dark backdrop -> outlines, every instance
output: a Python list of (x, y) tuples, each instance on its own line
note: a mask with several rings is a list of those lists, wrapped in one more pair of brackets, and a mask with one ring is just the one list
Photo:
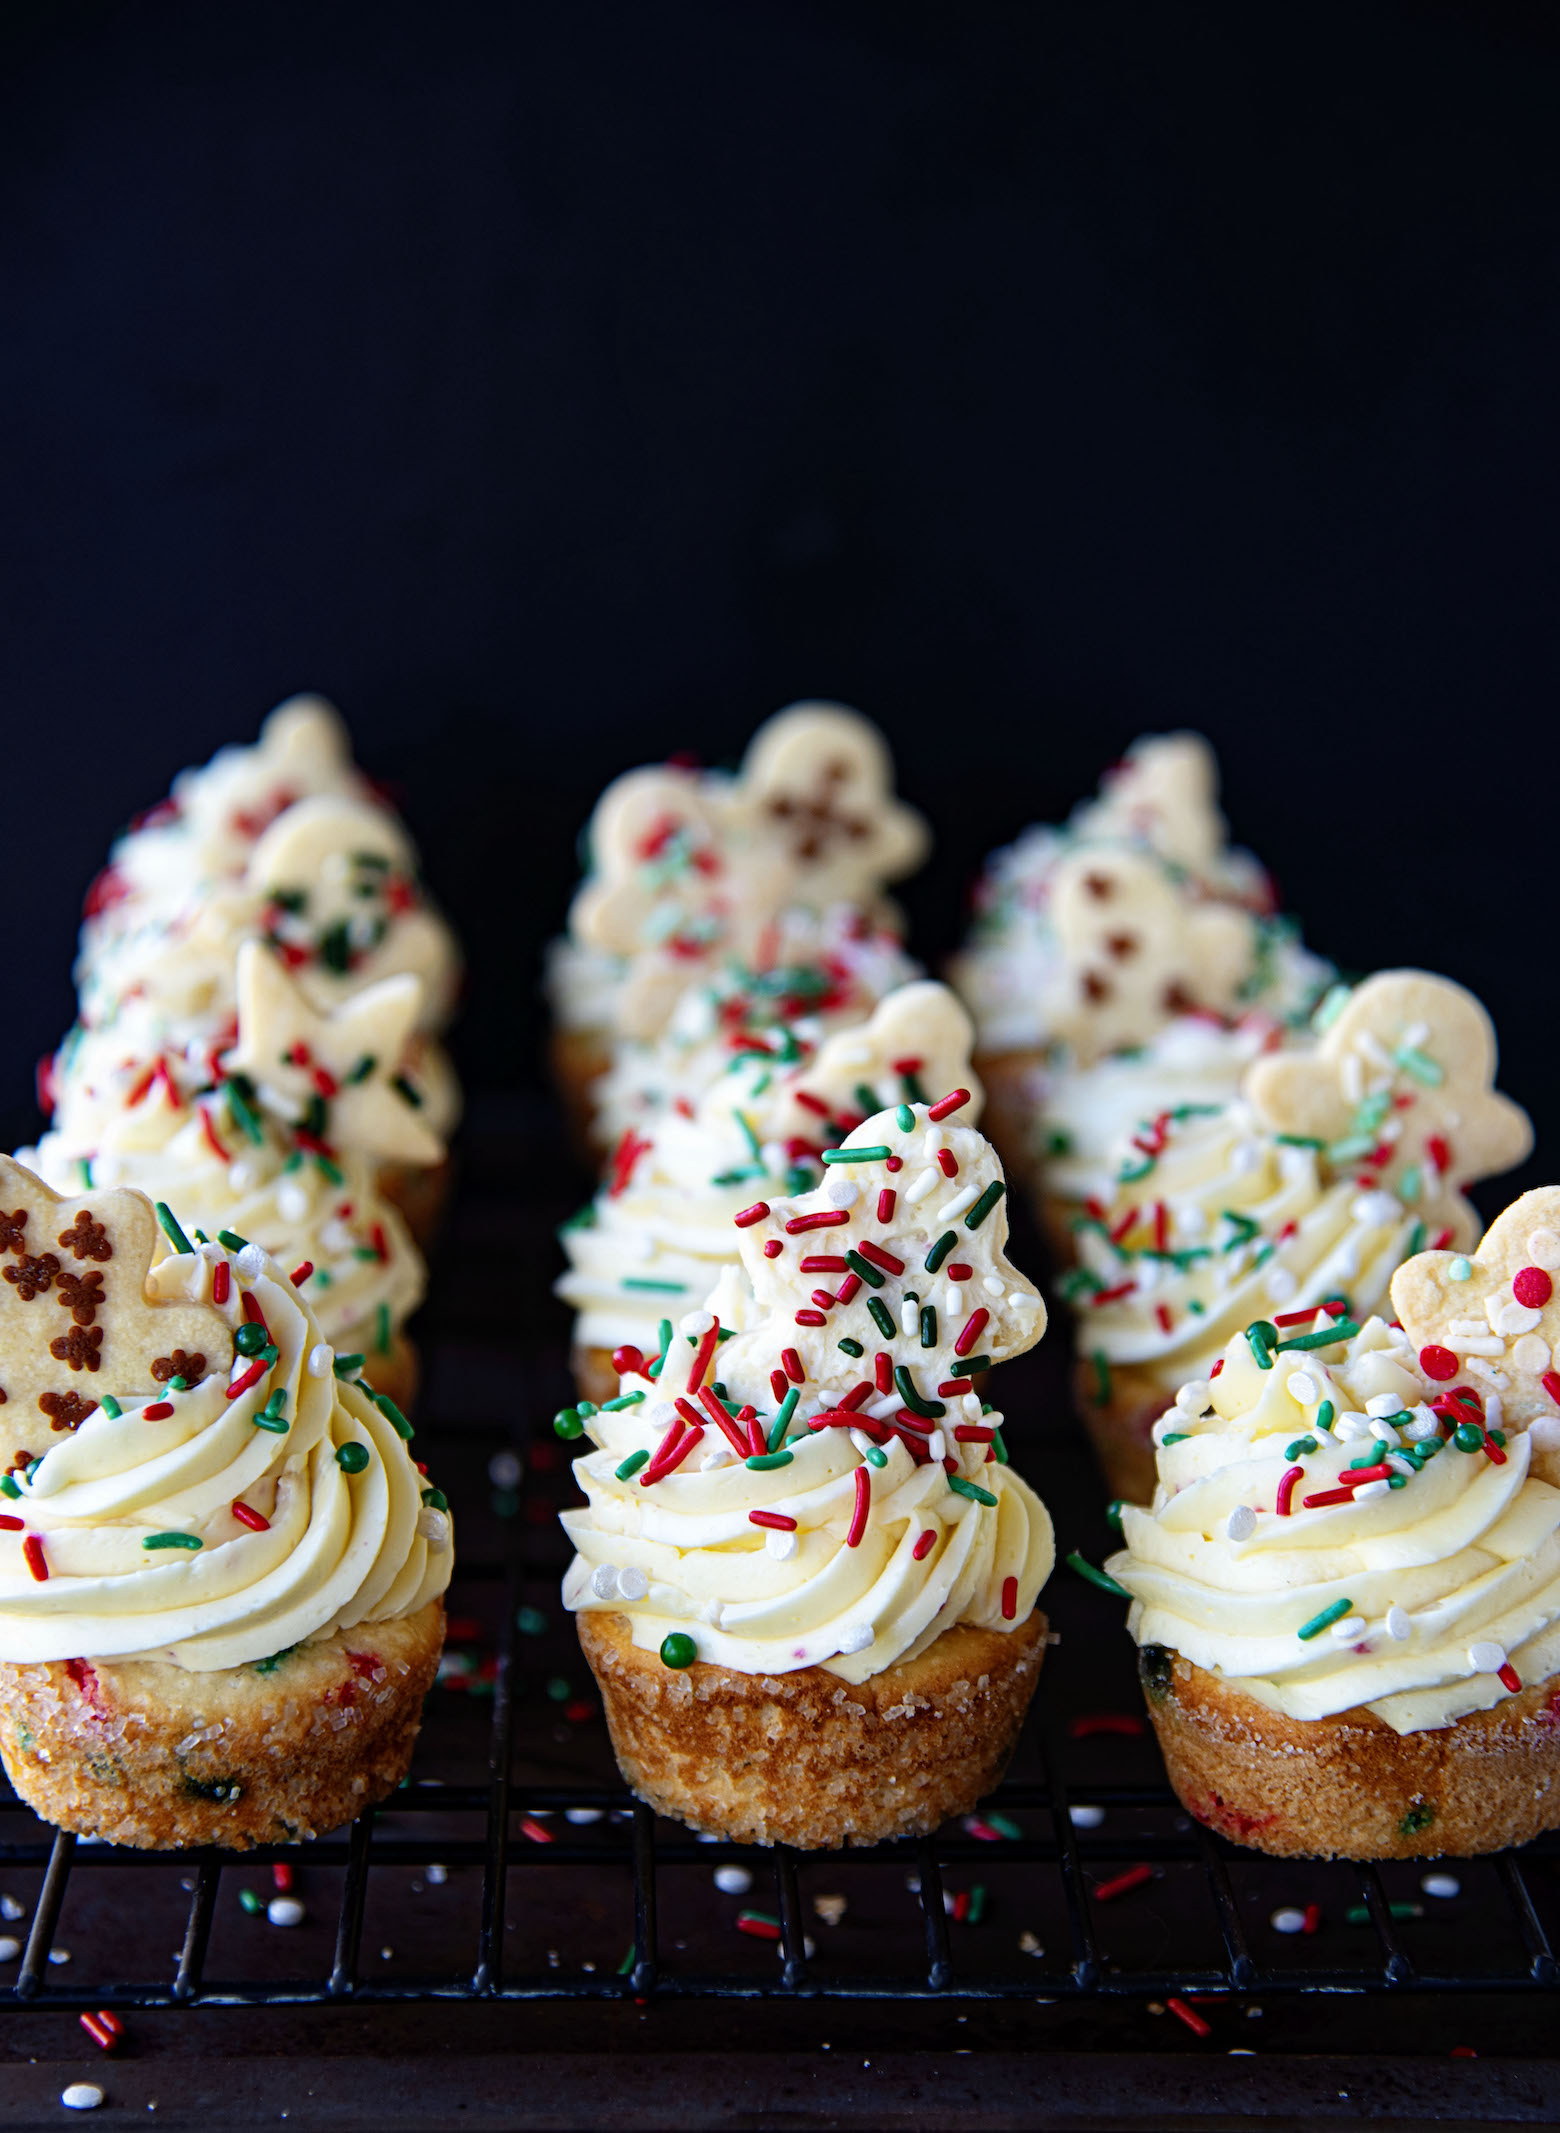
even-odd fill
[(947, 948), (982, 850), (1071, 802), (1135, 731), (1189, 721), (1216, 739), (1235, 828), (1272, 863), (1315, 942), (1354, 966), (1420, 960), (1477, 984), (1502, 1026), (1508, 1087), (1542, 1114), (1550, 1096), (1556, 799), (1557, 35), (1550, 8), (1403, 6), (800, 4), (245, 7), (7, 11), (0, 101), (0, 509), (8, 985), (0, 1106), (8, 1141), (31, 1127), (30, 1061), (66, 1024), (77, 899), (117, 823), (286, 692), (315, 686), (344, 705), (365, 765), (397, 785), (475, 965), (462, 1045), (474, 1081), (511, 1085), (533, 1072), (537, 952), (565, 908), (576, 828), (606, 775), (677, 746), (728, 757), (766, 711), (801, 693), (845, 696), (888, 728), (909, 793), (936, 818), (940, 855), (910, 897), (922, 952)]

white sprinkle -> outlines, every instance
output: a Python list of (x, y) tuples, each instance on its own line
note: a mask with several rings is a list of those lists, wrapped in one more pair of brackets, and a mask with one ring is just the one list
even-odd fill
[(838, 1648), (841, 1654), (848, 1655), (867, 1649), (875, 1640), (875, 1632), (870, 1625), (856, 1625), (843, 1632), (838, 1640)]
[(1384, 1462), (1395, 1471), (1411, 1479), (1417, 1474), (1418, 1468), (1413, 1460), (1400, 1451), (1390, 1450), (1385, 1456)]
[(1437, 1420), (1426, 1404), (1418, 1403), (1411, 1412), (1411, 1420), (1402, 1428), (1401, 1433), (1410, 1443), (1421, 1443), (1439, 1434)]
[(71, 1950), (60, 1947), (54, 1947), (49, 1951), (48, 1960), (51, 1964), (68, 1964), (72, 1959)]
[(1410, 1617), (1400, 1605), (1394, 1604), (1388, 1610), (1385, 1620), (1385, 1624), (1388, 1635), (1395, 1641), (1406, 1641), (1412, 1633), (1412, 1625)]
[(1183, 1385), (1176, 1394), (1176, 1407), (1184, 1414), (1195, 1418), (1205, 1410), (1211, 1400), (1212, 1386), (1208, 1380), (1194, 1379)]
[(1440, 1872), (1433, 1872), (1422, 1876), (1420, 1885), (1423, 1892), (1435, 1898), (1450, 1900), (1460, 1895), (1460, 1882), (1456, 1876)]
[(258, 1167), (249, 1158), (239, 1158), (230, 1165), (228, 1173), (229, 1187), (236, 1197), (243, 1198), (253, 1191), (259, 1181)]
[(1231, 1152), (1229, 1160), (1231, 1171), (1237, 1175), (1249, 1175), (1260, 1167), (1262, 1159), (1262, 1147), (1257, 1141), (1248, 1139), (1237, 1143)]
[(1468, 1649), (1468, 1662), (1476, 1673), (1498, 1673), (1506, 1663), (1506, 1653), (1499, 1644), (1491, 1640), (1476, 1640)]
[(1531, 1334), (1542, 1321), (1542, 1312), (1534, 1307), (1525, 1306), (1513, 1299), (1490, 1314), (1493, 1331), (1506, 1338)]
[(603, 1819), (603, 1811), (592, 1808), (571, 1808), (564, 1811), (567, 1823), (577, 1826), (587, 1826)]
[(631, 1602), (636, 1602), (645, 1598), (649, 1589), (649, 1582), (646, 1572), (635, 1566), (628, 1566), (618, 1571), (617, 1586), (619, 1596)]
[(425, 1874), (426, 1881), (431, 1886), (443, 1886), (448, 1880), (448, 1868), (441, 1863), (436, 1863), (427, 1867)]
[(934, 1461), (940, 1461), (947, 1456), (947, 1445), (943, 1430), (936, 1429), (931, 1432), (928, 1442), (929, 1453)]
[(765, 1535), (765, 1552), (771, 1559), (782, 1562), (790, 1560), (797, 1552), (798, 1542), (796, 1532), (771, 1529)]
[(302, 1902), (295, 1897), (282, 1895), (272, 1898), (267, 1907), (267, 1916), (270, 1923), (280, 1927), (295, 1927), (303, 1922), (306, 1914)]
[(1317, 1403), (1320, 1397), (1320, 1390), (1315, 1380), (1306, 1370), (1294, 1370), (1288, 1377), (1286, 1387), (1289, 1396), (1299, 1404), (1308, 1407)]
[(1255, 1532), (1257, 1522), (1255, 1509), (1245, 1504), (1238, 1504), (1230, 1511), (1226, 1524), (1226, 1536), (1233, 1542), (1243, 1542)]
[(334, 1352), (329, 1344), (322, 1342), (314, 1345), (310, 1350), (307, 1361), (308, 1374), (315, 1379), (323, 1379), (331, 1375), (334, 1359)]
[(1509, 1359), (1514, 1368), (1534, 1376), (1541, 1376), (1551, 1367), (1552, 1355), (1548, 1344), (1537, 1333), (1529, 1333), (1515, 1341)]
[(418, 1536), (425, 1540), (434, 1553), (441, 1553), (450, 1546), (450, 1522), (447, 1513), (425, 1504), (418, 1514), (416, 1529)]
[(1528, 1258), (1536, 1265), (1549, 1270), (1560, 1268), (1560, 1235), (1546, 1228), (1539, 1228), (1527, 1236), (1525, 1248)]
[(1298, 1282), (1294, 1272), (1285, 1266), (1274, 1265), (1269, 1270), (1266, 1284), (1268, 1296), (1275, 1301), (1284, 1302), (1293, 1297), (1298, 1287)]
[(996, 1275), (988, 1274), (982, 1278), (982, 1288), (985, 1293), (991, 1296), (1000, 1298), (1003, 1293), (1003, 1283)]
[(1329, 1633), (1334, 1643), (1341, 1645), (1352, 1642), (1362, 1634), (1362, 1626), (1357, 1617), (1341, 1618), (1330, 1625)]
[(960, 1402), (961, 1408), (967, 1422), (978, 1424), (982, 1418), (982, 1403), (979, 1395), (973, 1391), (961, 1396)]
[(591, 1577), (591, 1589), (598, 1598), (605, 1600), (613, 1598), (616, 1592), (618, 1576), (617, 1567), (610, 1564), (598, 1565)]
[(978, 1187), (971, 1185), (956, 1194), (937, 1210), (934, 1218), (938, 1224), (951, 1223), (973, 1206), (979, 1195)]
[(1183, 1424), (1189, 1417), (1177, 1407), (1168, 1411), (1154, 1423), (1151, 1434), (1155, 1447), (1162, 1447), (1166, 1435), (1180, 1432)]
[(1363, 1483), (1354, 1489), (1354, 1501), (1358, 1502), (1390, 1493), (1391, 1489), (1390, 1480), (1382, 1478)]
[(1025, 1292), (1013, 1291), (1008, 1293), (1006, 1301), (1009, 1308), (1033, 1312), (1039, 1305), (1039, 1296)]
[(9, 1922), (14, 1922), (26, 1916), (26, 1907), (9, 1893), (0, 1894), (0, 1917)]
[(1075, 1804), (1070, 1806), (1069, 1813), (1071, 1823), (1075, 1828), (1092, 1829), (1101, 1826), (1106, 1818), (1106, 1810), (1099, 1806), (1088, 1804)]
[(1370, 1397), (1366, 1403), (1365, 1413), (1374, 1418), (1390, 1416), (1402, 1411), (1403, 1403), (1396, 1395), (1388, 1393)]
[(269, 1256), (263, 1247), (254, 1243), (249, 1243), (239, 1252), (234, 1263), (240, 1278), (252, 1282), (262, 1277), (266, 1271), (269, 1261)]
[(955, 1284), (949, 1283), (946, 1289), (944, 1301), (944, 1310), (949, 1318), (957, 1318), (963, 1315), (963, 1298), (961, 1289)]
[(523, 1472), (522, 1463), (518, 1455), (512, 1451), (504, 1450), (496, 1453), (490, 1458), (487, 1467), (488, 1478), (497, 1489), (512, 1489), (518, 1485)]
[(734, 1896), (744, 1895), (751, 1889), (753, 1876), (749, 1870), (741, 1865), (722, 1865), (715, 1869), (713, 1878), (717, 1888), (721, 1893)]
[(682, 1334), (696, 1337), (701, 1336), (708, 1331), (714, 1323), (714, 1318), (709, 1312), (701, 1309), (688, 1313), (679, 1322), (679, 1330)]
[(830, 1205), (836, 1209), (848, 1209), (856, 1205), (860, 1198), (860, 1188), (848, 1178), (835, 1176), (830, 1179), (827, 1190), (827, 1195)]
[(901, 1331), (906, 1338), (915, 1338), (918, 1332), (919, 1320), (919, 1306), (907, 1297), (901, 1301), (900, 1314)]
[(705, 1452), (700, 1459), (699, 1472), (715, 1471), (734, 1463), (735, 1455), (727, 1444), (720, 1444)]
[(1271, 1913), (1270, 1924), (1275, 1931), (1288, 1935), (1300, 1933), (1304, 1931), (1306, 1914), (1302, 1909), (1294, 1907), (1282, 1907)]
[(1333, 1434), (1346, 1443), (1373, 1436), (1374, 1432), (1369, 1423), (1356, 1413), (1345, 1413), (1336, 1417), (1333, 1426)]
[(277, 1210), (282, 1221), (293, 1224), (302, 1223), (309, 1214), (310, 1198), (306, 1190), (290, 1177), (280, 1182), (277, 1188)]
[(663, 1399), (652, 1399), (643, 1411), (644, 1421), (654, 1430), (661, 1431), (669, 1427), (677, 1417), (677, 1411), (673, 1402)]
[(105, 2093), (102, 2088), (90, 2083), (72, 2083), (62, 2091), (60, 2099), (62, 2106), (72, 2110), (93, 2110), (100, 2107), (105, 2101)]
[(1392, 1193), (1378, 1190), (1364, 1193), (1354, 1200), (1351, 1206), (1351, 1216), (1357, 1224), (1375, 1227), (1395, 1223), (1403, 1219), (1404, 1207)]
[(21, 1952), (21, 1941), (13, 1936), (0, 1937), (0, 1962), (10, 1962), (16, 1960)]
[(908, 1207), (917, 1205), (939, 1186), (942, 1180), (942, 1173), (937, 1168), (929, 1166), (921, 1171), (910, 1185), (903, 1191), (903, 1201)]

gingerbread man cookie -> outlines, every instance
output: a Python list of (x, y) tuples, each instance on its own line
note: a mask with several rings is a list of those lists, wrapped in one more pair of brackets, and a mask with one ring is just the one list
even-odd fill
[(1070, 852), (1057, 866), (1051, 889), (1051, 920), (1060, 960), (1048, 987), (1046, 1026), (1070, 1044), (1081, 1063), (1148, 1041), (1176, 1014), (1201, 1011), (1227, 1016), (1237, 1011), (1240, 993), (1257, 961), (1257, 922), (1248, 911), (1228, 904), (1203, 901), (1188, 891), (1157, 858), (1145, 852), (1107, 846), (1082, 846)]
[(267, 946), (250, 940), (239, 949), (236, 972), (239, 1037), (221, 1061), (227, 1075), (248, 1077), (262, 1105), (320, 1143), (394, 1161), (431, 1165), (443, 1159), (445, 1145), (420, 1119), (421, 1094), (399, 1069), (420, 1009), (421, 983), (411, 974), (387, 978), (351, 996), (329, 1014), (315, 1010)]
[(1120, 838), (1143, 847), (1199, 876), (1207, 876), (1226, 847), (1228, 827), (1217, 806), (1218, 774), (1215, 753), (1200, 735), (1183, 733), (1140, 737), (1102, 782), (1101, 797), (1080, 812), (1075, 821), (1079, 834), (1090, 839)]
[(1446, 1386), (1464, 1378), (1473, 1384), (1486, 1408), (1495, 1400), (1504, 1426), (1533, 1430), (1535, 1456), (1544, 1453), (1547, 1480), (1560, 1480), (1560, 1186), (1527, 1191), (1498, 1217), (1475, 1252), (1430, 1251), (1409, 1260), (1394, 1275), (1391, 1291), (1394, 1308), (1417, 1349), (1421, 1368), (1430, 1379)]
[(64, 1198), (9, 1157), (0, 1156), (0, 1464), (7, 1471), (42, 1456), (55, 1432), (72, 1431), (100, 1404), (100, 1386), (118, 1394), (153, 1394), (177, 1373), (190, 1384), (213, 1372), (226, 1372), (232, 1358), (232, 1336), (220, 1314), (202, 1304), (153, 1302), (146, 1294), (146, 1276), (158, 1243), (157, 1221), (149, 1200), (128, 1188)]
[(1348, 996), (1330, 995), (1318, 1017), (1326, 1026), (1315, 1051), (1271, 1054), (1252, 1065), (1242, 1091), (1264, 1125), (1287, 1138), (1312, 1142), (1329, 1169), (1346, 1174), (1352, 1166), (1365, 1186), (1386, 1186), (1419, 1211), (1431, 1232), (1446, 1230), (1446, 1243), (1471, 1244), (1478, 1235), (1478, 1217), (1463, 1195), (1470, 1182), (1507, 1170), (1525, 1157), (1533, 1142), (1527, 1114), (1493, 1087), (1497, 1063), (1495, 1031), (1481, 1003), (1453, 981), (1413, 970), (1377, 973)]
[(780, 859), (783, 901), (821, 910), (837, 903), (871, 906), (887, 884), (912, 870), (925, 856), (930, 838), (922, 817), (895, 797), (892, 759), (880, 732), (860, 715), (836, 704), (799, 703), (773, 716), (753, 736), (731, 797), (738, 836)]

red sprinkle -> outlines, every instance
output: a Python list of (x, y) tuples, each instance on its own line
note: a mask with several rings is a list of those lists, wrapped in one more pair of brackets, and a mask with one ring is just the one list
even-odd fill
[(892, 1220), (896, 1203), (896, 1194), (894, 1188), (881, 1188), (877, 1205), (877, 1221), (885, 1224)]
[(882, 1249), (870, 1240), (863, 1240), (859, 1247), (860, 1255), (882, 1270), (896, 1276), (901, 1276), (905, 1270), (904, 1262)]
[(1523, 1684), (1514, 1667), (1509, 1661), (1499, 1669), (1497, 1677), (1510, 1693), (1515, 1694), (1520, 1693)]
[(1541, 1382), (1553, 1401), (1560, 1406), (1560, 1373), (1552, 1369), (1542, 1375)]
[(936, 1541), (935, 1529), (927, 1528), (918, 1536), (912, 1551), (912, 1560), (921, 1561), (930, 1552)]
[(938, 1397), (960, 1396), (974, 1390), (974, 1382), (972, 1378), (956, 1378), (941, 1383), (938, 1388)]
[(1147, 1864), (1138, 1864), (1096, 1887), (1093, 1893), (1096, 1901), (1107, 1901), (1138, 1887), (1154, 1878), (1154, 1868)]
[(875, 1386), (871, 1380), (863, 1380), (856, 1385), (839, 1402), (840, 1410), (852, 1412), (858, 1410), (875, 1391)]
[(1224, 1366), (1225, 1358), (1221, 1355), (1215, 1363), (1209, 1373), (1210, 1380), (1215, 1378), (1221, 1373)]
[(949, 1149), (940, 1149), (937, 1153), (937, 1162), (944, 1175), (949, 1178), (957, 1177), (959, 1165)]
[(719, 1320), (715, 1319), (702, 1337), (696, 1350), (688, 1382), (688, 1391), (694, 1392), (702, 1385), (705, 1373), (717, 1345), (720, 1329)]
[(769, 1203), (760, 1200), (736, 1214), (733, 1219), (735, 1226), (746, 1229), (767, 1218), (770, 1212)]
[(794, 1323), (803, 1326), (821, 1326), (826, 1323), (824, 1315), (821, 1311), (805, 1309), (797, 1311), (794, 1315)]
[(1131, 1230), (1138, 1218), (1138, 1209), (1133, 1205), (1107, 1233), (1113, 1243), (1120, 1243)]
[(630, 1344), (623, 1344), (614, 1349), (612, 1353), (613, 1368), (620, 1377), (627, 1375), (644, 1375), (645, 1359), (640, 1348)]
[(141, 1411), (141, 1419), (152, 1421), (169, 1418), (175, 1412), (172, 1404), (168, 1402), (158, 1402), (147, 1407)]
[(1426, 1143), (1427, 1152), (1438, 1170), (1444, 1173), (1450, 1167), (1451, 1155), (1449, 1145), (1445, 1138), (1440, 1136), (1430, 1136)]
[(847, 1261), (843, 1256), (835, 1254), (809, 1254), (800, 1260), (800, 1270), (805, 1273), (843, 1273), (847, 1271)]
[(1001, 1590), (1001, 1611), (1004, 1618), (1011, 1620), (1016, 1616), (1017, 1604), (1018, 1582), (1016, 1576), (1009, 1576), (1004, 1579)]
[(783, 1371), (777, 1368), (771, 1371), (770, 1376), (772, 1395), (777, 1403), (785, 1398), (788, 1388), (788, 1381)]
[(1420, 1366), (1428, 1377), (1438, 1382), (1448, 1381), (1456, 1376), (1459, 1367), (1457, 1355), (1443, 1346), (1430, 1344), (1420, 1350), (1419, 1357)]
[(1346, 1307), (1343, 1298), (1331, 1298), (1301, 1310), (1276, 1316), (1272, 1322), (1280, 1328), (1311, 1321), (1320, 1309), (1335, 1318), (1342, 1316)]
[(817, 1229), (842, 1225), (850, 1220), (848, 1209), (822, 1211), (789, 1219), (785, 1225), (787, 1234), (794, 1235)]
[(233, 1516), (240, 1524), (253, 1531), (266, 1531), (270, 1529), (269, 1521), (241, 1499), (235, 1499), (230, 1508)]
[(1099, 1291), (1089, 1301), (1097, 1307), (1121, 1300), (1135, 1290), (1136, 1284), (1134, 1280), (1128, 1280)]
[(1298, 1464), (1286, 1470), (1278, 1485), (1276, 1501), (1277, 1515), (1290, 1516), (1292, 1511), (1292, 1498), (1296, 1484), (1305, 1478), (1305, 1468)]
[(230, 1382), (226, 1389), (228, 1399), (234, 1399), (250, 1389), (264, 1377), (268, 1366), (263, 1361), (255, 1360), (242, 1374), (237, 1380)]
[(223, 1306), (228, 1302), (231, 1283), (231, 1272), (229, 1264), (225, 1259), (215, 1264), (212, 1281), (212, 1300), (214, 1305)]
[(970, 1101), (969, 1090), (961, 1088), (957, 1088), (928, 1108), (928, 1119), (933, 1122), (939, 1122)]
[(879, 1393), (886, 1395), (893, 1391), (893, 1359), (888, 1353), (879, 1351), (875, 1356), (874, 1363), (876, 1388)]
[(79, 2018), (80, 2025), (104, 2051), (111, 2051), (122, 2039), (124, 2034), (123, 2025), (111, 2010), (103, 2009), (96, 2012), (82, 2012)]
[(23, 1555), (32, 1576), (36, 1581), (43, 1582), (49, 1578), (49, 1570), (41, 1536), (30, 1534), (23, 1540)]
[(784, 1514), (755, 1509), (748, 1513), (749, 1522), (758, 1526), (780, 1531), (795, 1531), (798, 1523), (794, 1517)]
[(209, 1114), (204, 1106), (199, 1106), (198, 1112), (204, 1137), (215, 1155), (225, 1164), (231, 1160), (230, 1154), (217, 1134)]
[(547, 1827), (530, 1815), (522, 1816), (520, 1827), (523, 1834), (532, 1842), (545, 1845), (554, 1842), (554, 1835)]
[(1340, 1487), (1310, 1494), (1302, 1498), (1302, 1508), (1319, 1508), (1342, 1502), (1353, 1502), (1353, 1489)]
[(642, 1486), (650, 1486), (677, 1469), (702, 1441), (704, 1430), (702, 1425), (686, 1428), (680, 1416), (667, 1434), (651, 1463), (642, 1472), (640, 1478)]
[(978, 1307), (968, 1318), (955, 1343), (955, 1353), (962, 1357), (971, 1353), (989, 1319), (988, 1310)]
[(805, 1374), (797, 1352), (794, 1348), (788, 1348), (782, 1351), (781, 1364), (792, 1383), (799, 1385), (803, 1383)]
[(272, 1870), (273, 1884), (279, 1892), (287, 1893), (292, 1891), (294, 1884), (294, 1875), (292, 1865), (284, 1860), (273, 1863)]
[(24, 1520), (20, 1517), (8, 1514), (0, 1514), (0, 1530), (21, 1531), (24, 1527)]
[[(703, 1387), (698, 1396), (700, 1401), (709, 1417), (723, 1433), (740, 1458), (750, 1457), (753, 1448), (743, 1427), (727, 1413), (718, 1398), (709, 1387)], [(701, 1419), (697, 1412), (680, 1399), (675, 1403), (680, 1414), (692, 1424), (698, 1424)]]
[(812, 1291), (812, 1300), (824, 1314), (832, 1308), (836, 1300), (832, 1292), (821, 1288), (817, 1288)]
[(1319, 1903), (1312, 1902), (1305, 1905), (1302, 1931), (1306, 1936), (1313, 1935), (1319, 1930), (1322, 1920), (1322, 1911)]
[(747, 1430), (751, 1456), (763, 1456), (768, 1448), (764, 1433), (751, 1406), (746, 1406), (740, 1411), (738, 1420), (744, 1423)]
[(870, 1469), (864, 1464), (855, 1469), (854, 1477), (855, 1499), (852, 1519), (846, 1535), (846, 1547), (856, 1548), (865, 1534), (871, 1503)]
[(993, 1442), (994, 1430), (988, 1426), (966, 1424), (956, 1426), (952, 1433), (955, 1441), (987, 1444)]
[(860, 1277), (851, 1271), (845, 1277), (832, 1301), (844, 1304), (851, 1302), (862, 1286)]
[(292, 1286), (299, 1287), (312, 1276), (314, 1269), (314, 1261), (305, 1258), (292, 1272), (289, 1278)]
[(964, 1282), (972, 1278), (974, 1270), (970, 1264), (961, 1262), (950, 1262), (944, 1269), (945, 1276), (951, 1282)]
[(738, 1930), (755, 1937), (777, 1942), (781, 1939), (781, 1928), (777, 1923), (758, 1914), (744, 1911), (738, 1914), (736, 1925)]
[(825, 1101), (809, 1092), (799, 1090), (793, 1092), (795, 1101), (810, 1112), (827, 1119), (829, 1115), (829, 1106)]
[(1200, 2038), (1205, 2038), (1211, 2034), (1211, 2025), (1178, 1996), (1169, 1996), (1164, 2004), (1192, 2033)]
[(778, 1257), (784, 1249), (782, 1242), (778, 1239), (772, 1238), (765, 1241), (763, 1251), (766, 1259), (773, 1259)]
[(1161, 1302), (1155, 1306), (1157, 1321), (1162, 1331), (1168, 1334), (1172, 1329), (1172, 1319), (1170, 1309), (1165, 1303)]

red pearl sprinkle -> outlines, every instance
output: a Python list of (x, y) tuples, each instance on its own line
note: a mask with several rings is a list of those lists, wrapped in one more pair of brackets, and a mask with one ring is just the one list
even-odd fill
[(1018, 1581), (1016, 1576), (1009, 1576), (1004, 1579), (1001, 1590), (1001, 1611), (1004, 1618), (1010, 1620), (1016, 1616), (1017, 1606)]
[(768, 1217), (770, 1210), (769, 1203), (760, 1200), (733, 1216), (734, 1225), (744, 1229), (752, 1226)]
[(903, 1168), (903, 1159), (896, 1154), (891, 1154), (886, 1158), (884, 1166), (889, 1172), (897, 1174)]
[(778, 1257), (784, 1249), (781, 1240), (772, 1238), (765, 1241), (763, 1248), (765, 1258), (771, 1260)]
[(918, 1536), (912, 1551), (912, 1560), (922, 1561), (935, 1544), (936, 1536), (934, 1529), (928, 1528)]
[(958, 1088), (946, 1095), (936, 1103), (929, 1107), (928, 1116), (932, 1122), (939, 1122), (970, 1101), (970, 1095), (968, 1089)]
[(1549, 1274), (1536, 1266), (1528, 1266), (1521, 1269), (1513, 1279), (1513, 1294), (1517, 1302), (1526, 1308), (1542, 1308), (1552, 1298), (1553, 1284)]
[(1443, 1346), (1430, 1344), (1420, 1350), (1419, 1357), (1420, 1366), (1427, 1376), (1438, 1382), (1447, 1381), (1456, 1376), (1459, 1367), (1457, 1355)]
[(641, 1348), (631, 1344), (624, 1344), (615, 1348), (612, 1353), (613, 1368), (620, 1377), (627, 1375), (644, 1375), (645, 1361)]

